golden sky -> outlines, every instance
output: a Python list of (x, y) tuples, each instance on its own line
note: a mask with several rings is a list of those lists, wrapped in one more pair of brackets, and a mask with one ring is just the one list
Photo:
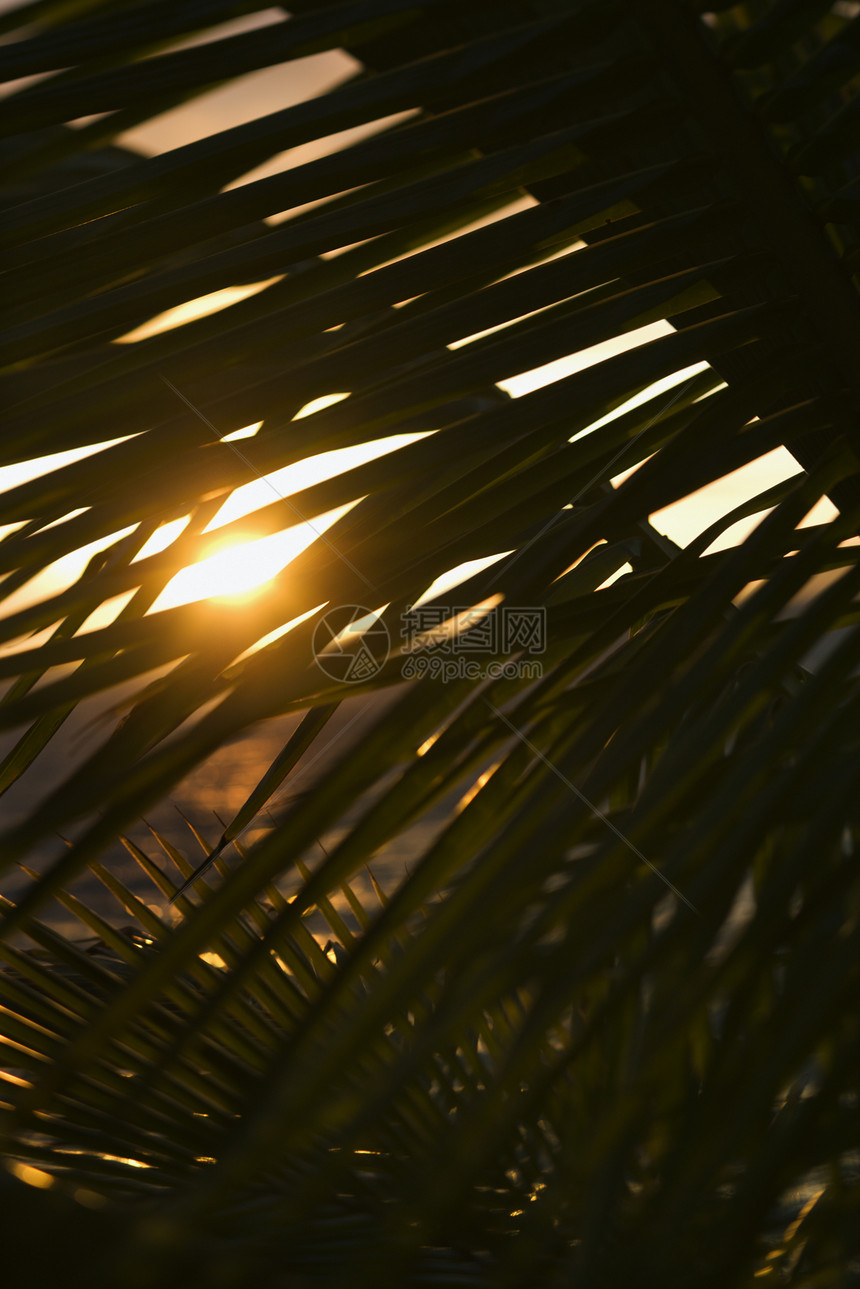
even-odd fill
[[(121, 136), (118, 142), (148, 154), (164, 151), (290, 105), (334, 86), (359, 68), (346, 52), (320, 54), (244, 76)], [(214, 594), (248, 592), (272, 576), (342, 513), (334, 512), (244, 547), (232, 547), (177, 575), (158, 602), (157, 608)], [(780, 449), (651, 518), (657, 528), (683, 546), (729, 508), (799, 470), (795, 461), (785, 449)], [(253, 477), (229, 499), (209, 528), (216, 528), (241, 514), (356, 464), (381, 450), (391, 450), (411, 436), (326, 455), (300, 463), (264, 481)], [(513, 398), (612, 355), (620, 350), (670, 332), (669, 324), (658, 323), (623, 337), (501, 383)], [(242, 183), (312, 159), (368, 133), (370, 126), (284, 153), (241, 178)], [(92, 552), (87, 549), (47, 571), (6, 604), (6, 612), (77, 577)], [(195, 313), (223, 307), (263, 285), (227, 290), (164, 316), (128, 335), (127, 340), (180, 322)], [(0, 469), (0, 490), (42, 472), (74, 454)], [(204, 36), (207, 40), (280, 20), (283, 14), (273, 9), (219, 26)], [(182, 528), (183, 520), (157, 532), (146, 553), (168, 544)], [(732, 545), (759, 522), (753, 517), (725, 533), (719, 545)], [(819, 522), (836, 512), (823, 500), (805, 522)], [(680, 382), (696, 369), (692, 368), (663, 383), (664, 389)], [(0, 0), (0, 9), (15, 8), (14, 0)], [(254, 426), (229, 437), (251, 436)], [(116, 604), (101, 620), (119, 610)], [(345, 395), (332, 392), (331, 401)], [(315, 410), (308, 406), (299, 415)]]

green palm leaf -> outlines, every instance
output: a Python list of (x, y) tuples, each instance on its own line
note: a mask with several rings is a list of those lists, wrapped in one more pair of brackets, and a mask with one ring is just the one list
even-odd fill
[[(0, 498), (4, 760), (3, 932), (0, 941), (4, 1195), (15, 1281), (148, 1285), (618, 1285), (852, 1284), (858, 1273), (857, 964), (858, 294), (856, 5), (773, 0), (710, 9), (678, 0), (295, 1), (288, 13), (245, 2), (35, 0), (3, 15), (0, 122), (6, 168), (2, 457), (13, 481)], [(151, 158), (125, 147), (125, 131), (227, 81), (343, 48), (359, 69), (326, 91)], [(246, 798), (193, 852), (159, 824), (143, 839), (129, 831), (232, 740), (279, 716), (291, 731)], [(229, 542), (274, 537), (306, 524), (315, 539), (252, 599), (158, 606), (174, 575)], [(663, 512), (768, 461), (796, 462), (737, 493), (681, 544), (663, 535)], [(160, 312), (233, 287), (244, 297), (143, 339), (125, 338)], [(274, 472), (379, 440), (386, 453), (309, 479)], [(99, 699), (109, 712), (77, 760), (64, 754), (64, 728)], [(245, 484), (269, 478), (269, 496), (254, 512), (213, 528), (222, 504)], [(409, 857), (396, 883), (374, 877), (391, 854)], [(504, 635), (524, 612), (540, 636)], [(364, 670), (333, 666), (354, 645)]]

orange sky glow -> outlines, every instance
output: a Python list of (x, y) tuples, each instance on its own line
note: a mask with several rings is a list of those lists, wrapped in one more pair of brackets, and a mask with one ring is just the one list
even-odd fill
[[(343, 51), (316, 55), (243, 77), (122, 135), (117, 142), (148, 154), (164, 151), (294, 103), (340, 83), (360, 66)], [(284, 531), (249, 543), (234, 543), (176, 574), (150, 611), (217, 595), (241, 596), (256, 593), (349, 507), (287, 526)], [(684, 546), (730, 508), (799, 470), (788, 451), (777, 450), (650, 518), (656, 529)], [(235, 490), (208, 528), (213, 531), (243, 514), (413, 440), (417, 435), (401, 435), (381, 442), (318, 456), (261, 479), (250, 468), (248, 484)], [(499, 383), (514, 398), (628, 348), (670, 332), (667, 323), (655, 323), (625, 336)], [(269, 284), (261, 283), (228, 289), (160, 315), (122, 338), (128, 343), (231, 304)], [(7, 602), (6, 613), (73, 582), (102, 541), (48, 568)], [(371, 131), (370, 126), (283, 153), (236, 181), (245, 183), (324, 154)], [(0, 469), (0, 492), (80, 455), (77, 451)], [(280, 20), (282, 12), (273, 9), (222, 25), (202, 37), (208, 39)], [(167, 547), (183, 529), (186, 519), (161, 526), (139, 557)], [(665, 388), (667, 393), (705, 363), (662, 381), (612, 414), (617, 415)], [(744, 537), (762, 517), (757, 515), (730, 528), (716, 544), (728, 547)], [(109, 621), (125, 600), (108, 604), (88, 621), (88, 629)], [(804, 523), (822, 522), (836, 512), (829, 501), (821, 500)], [(335, 392), (302, 409), (297, 416), (309, 415), (348, 394)], [(459, 580), (460, 570), (453, 570), (432, 588), (439, 591)], [(259, 426), (249, 426), (226, 437), (233, 440), (253, 437)], [(477, 337), (464, 337), (452, 349)]]

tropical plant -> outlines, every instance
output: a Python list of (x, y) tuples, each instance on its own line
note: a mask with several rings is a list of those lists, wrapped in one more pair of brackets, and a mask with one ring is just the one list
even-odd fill
[[(76, 1285), (601, 1286), (849, 1286), (860, 1273), (858, 1154), (857, 628), (860, 5), (829, 0), (756, 0), (731, 6), (687, 0), (295, 0), (288, 15), (251, 0), (31, 0), (0, 18), (5, 81), (23, 81), (0, 104), (6, 166), (3, 464), (79, 449), (2, 496), (3, 677), (2, 728), (16, 732), (0, 772), (2, 789), (34, 776), (75, 705), (110, 690), (124, 700), (96, 750), (6, 833), (2, 955), (4, 1268), (20, 1283)], [(395, 449), (287, 495), (216, 532), (248, 541), (349, 508), (241, 611), (225, 599), (149, 612), (176, 571), (211, 553), (210, 521), (237, 486), (318, 454), (384, 439)], [(212, 752), (259, 721), (294, 714), (296, 730), (213, 851), (127, 844), (148, 890), (103, 857), (118, 838)], [(225, 80), (341, 47), (361, 64), (356, 75), (316, 97), (152, 158), (122, 148), (123, 133)], [(677, 546), (651, 517), (778, 448), (798, 464)], [(229, 307), (127, 344), (119, 341), (159, 312), (242, 283), (259, 288)], [(355, 882), (382, 847), (411, 831), (415, 856), (403, 881), (372, 904)], [(363, 676), (315, 664), (312, 646), (342, 606), (365, 606), (325, 658), (359, 644)], [(269, 157), (359, 127), (358, 141), (236, 186)], [(359, 745), (341, 724), (322, 773), (301, 780), (344, 701), (366, 708)], [(84, 549), (90, 561), (69, 587), (33, 578)], [(120, 901), (124, 927), (89, 897), (86, 872)], [(278, 791), (271, 827), (246, 846), (243, 833)], [(563, 359), (525, 392), (499, 384)], [(72, 840), (33, 868), (56, 832)], [(246, 31), (209, 29), (257, 13)]]

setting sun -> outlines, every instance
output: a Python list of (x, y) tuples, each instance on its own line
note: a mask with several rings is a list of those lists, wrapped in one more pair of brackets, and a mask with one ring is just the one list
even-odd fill
[[(218, 529), (280, 498), (290, 518), (301, 520), (284, 530), (252, 541), (225, 540), (221, 549), (176, 573), (149, 611), (153, 612), (210, 597), (245, 597), (257, 592), (351, 508), (355, 501), (319, 516), (300, 516), (290, 501), (291, 495), (424, 436), (417, 434), (393, 435), (384, 440), (331, 451), (311, 457), (264, 476), (260, 476), (234, 489), (206, 528), (205, 533), (217, 533)], [(139, 558), (163, 550), (173, 542), (187, 523), (187, 518), (163, 526), (144, 547)], [(348, 397), (348, 393), (334, 393), (316, 398), (300, 409), (293, 419), (303, 419)], [(259, 423), (225, 436), (223, 442), (253, 437), (259, 427)]]
[(153, 612), (211, 597), (246, 597), (255, 593), (274, 577), (292, 560), (304, 550), (349, 507), (342, 507), (314, 520), (313, 525), (304, 524), (249, 542), (231, 542), (207, 558), (184, 568), (172, 578), (152, 607)]

